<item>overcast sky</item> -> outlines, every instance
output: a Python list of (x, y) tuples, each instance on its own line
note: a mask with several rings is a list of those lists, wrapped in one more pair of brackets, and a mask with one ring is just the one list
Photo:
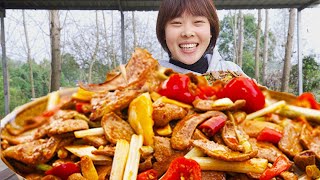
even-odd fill
[(320, 6), (318, 6), (314, 8), (309, 8), (302, 11), (301, 13), (302, 23), (302, 31), (303, 41), (305, 41), (307, 46), (306, 49), (313, 50), (318, 54), (320, 54), (320, 25), (319, 21), (320, 15)]

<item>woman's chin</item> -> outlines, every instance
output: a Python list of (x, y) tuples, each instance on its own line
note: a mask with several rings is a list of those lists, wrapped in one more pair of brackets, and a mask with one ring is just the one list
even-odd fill
[(181, 62), (188, 65), (191, 65), (197, 62), (199, 60), (197, 59), (183, 59), (183, 60), (179, 62)]
[(196, 63), (201, 57), (200, 55), (199, 57), (194, 55), (191, 55), (187, 54), (189, 55), (185, 55), (180, 58), (179, 57), (179, 61), (185, 64), (190, 65)]

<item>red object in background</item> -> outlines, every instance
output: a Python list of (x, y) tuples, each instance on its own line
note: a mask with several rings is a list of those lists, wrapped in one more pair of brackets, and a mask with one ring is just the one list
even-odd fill
[(165, 96), (171, 99), (177, 100), (185, 103), (190, 104), (195, 100), (196, 94), (193, 90), (191, 86), (190, 78), (186, 75), (180, 74), (172, 74), (166, 81), (165, 80), (161, 86), (160, 90), (158, 92), (160, 95)]
[(71, 174), (76, 173), (80, 173), (80, 168), (77, 164), (70, 162), (69, 162), (56, 166), (45, 172), (46, 175), (53, 175), (58, 177), (62, 179), (63, 180), (67, 180), (67, 179)]
[(260, 175), (260, 180), (269, 180), (279, 175), (283, 172), (287, 170), (291, 167), (291, 164), (289, 160), (284, 156), (279, 156), (275, 161), (272, 166), (271, 168), (265, 170), (261, 176)]
[(83, 108), (84, 103), (80, 102), (77, 102), (75, 105), (76, 111), (80, 113), (83, 113), (82, 106)]
[(86, 113), (91, 112), (91, 104), (87, 102), (76, 102), (75, 107), (77, 112), (82, 113)]
[(201, 180), (201, 170), (200, 166), (195, 160), (189, 159), (182, 157), (178, 157), (171, 162), (169, 167), (167, 171), (163, 176), (161, 179), (162, 180), (178, 180), (182, 179), (187, 180)]
[(48, 118), (52, 116), (59, 110), (60, 110), (60, 107), (58, 106), (56, 107), (55, 108), (51, 110), (47, 110), (43, 112), (40, 116), (42, 116), (46, 118)]
[(202, 99), (206, 99), (206, 98), (214, 96), (220, 89), (219, 88), (221, 87), (215, 87), (207, 85), (201, 85), (203, 86), (198, 86), (198, 87), (200, 90), (201, 91), (199, 97)]
[(166, 80), (162, 83), (161, 87), (158, 91), (159, 94), (167, 97), (184, 103), (191, 104), (196, 98), (205, 99), (206, 99), (213, 96), (217, 94), (218, 90), (219, 92), (221, 88), (220, 86), (212, 86), (205, 84), (201, 84), (201, 83), (197, 85), (192, 82), (191, 83), (190, 77), (184, 74), (173, 74)]
[(147, 170), (138, 174), (137, 179), (138, 180), (157, 180), (158, 173), (157, 171), (153, 169), (148, 169), (150, 170)]
[(295, 104), (298, 106), (308, 108), (319, 110), (320, 110), (320, 104), (316, 101), (315, 97), (312, 93), (308, 92), (306, 92), (302, 93), (299, 97), (298, 95), (297, 102)]
[(196, 98), (205, 99), (212, 96), (216, 94), (218, 88), (206, 85), (197, 85), (191, 82), (189, 76), (182, 74), (173, 74), (166, 80), (162, 83), (161, 87), (158, 91), (159, 94), (167, 97), (184, 103), (191, 104)]
[(243, 109), (245, 112), (249, 113), (254, 112), (263, 108), (264, 108), (265, 104), (265, 98), (262, 92), (257, 85), (251, 78), (243, 77), (239, 76), (241, 77), (236, 77), (229, 81), (221, 91), (217, 94), (219, 98), (226, 98), (224, 97), (230, 98), (233, 102), (241, 99), (246, 100), (246, 103)]
[(259, 133), (259, 134), (257, 138), (258, 141), (265, 141), (270, 142), (274, 144), (276, 144), (280, 141), (282, 137), (282, 133), (279, 132), (273, 129), (266, 127)]
[(220, 116), (216, 117), (212, 117), (209, 119), (205, 121), (201, 124), (200, 124), (198, 128), (206, 135), (209, 137), (211, 137), (215, 135), (225, 124), (227, 119), (225, 116), (225, 118)]

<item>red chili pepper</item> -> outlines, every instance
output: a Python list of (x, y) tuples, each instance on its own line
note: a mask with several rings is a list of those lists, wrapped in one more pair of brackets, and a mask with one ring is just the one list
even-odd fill
[(138, 180), (155, 180), (159, 179), (156, 177), (158, 177), (158, 173), (157, 171), (153, 169), (148, 169), (150, 170), (147, 170), (138, 174), (137, 179)]
[(78, 102), (75, 104), (75, 108), (77, 112), (82, 113), (83, 112), (82, 108), (83, 104), (84, 103)]
[(314, 95), (310, 92), (305, 92), (303, 93), (299, 96), (298, 96), (297, 100), (296, 105), (303, 107), (319, 110), (320, 110), (320, 105), (316, 100)]
[(159, 91), (158, 92), (160, 95), (165, 96), (171, 99), (177, 100), (185, 103), (190, 104), (195, 100), (196, 96), (196, 90), (192, 85), (188, 76), (183, 74), (173, 74), (165, 81), (163, 83)]
[(180, 179), (189, 180), (201, 180), (201, 170), (200, 166), (195, 160), (189, 159), (182, 157), (178, 157), (171, 162), (169, 167), (167, 171), (163, 176), (161, 179), (162, 180), (176, 180)]
[(56, 106), (54, 109), (45, 111), (40, 115), (47, 118), (48, 118), (55, 114), (60, 108), (60, 106)]
[(77, 102), (75, 105), (76, 111), (80, 113), (86, 113), (91, 112), (91, 107), (90, 103), (86, 102)]
[(291, 167), (291, 164), (289, 160), (284, 156), (279, 156), (275, 161), (272, 166), (271, 168), (265, 170), (261, 176), (260, 175), (260, 180), (269, 180), (279, 175), (283, 172), (287, 170)]
[(202, 99), (206, 99), (206, 98), (214, 96), (218, 92), (218, 88), (211, 86), (206, 85), (204, 86), (198, 86), (198, 88), (199, 88), (201, 92), (199, 96)]
[(265, 141), (270, 142), (276, 144), (280, 141), (282, 137), (282, 133), (279, 132), (273, 129), (266, 127), (259, 133), (258, 137), (257, 135), (257, 140), (260, 141)]
[(217, 94), (218, 97), (221, 98), (227, 97), (234, 101), (241, 99), (247, 100), (243, 110), (248, 113), (254, 112), (263, 108), (264, 108), (265, 104), (265, 98), (261, 91), (257, 85), (251, 78), (243, 77), (235, 77), (226, 84), (222, 91)]
[(189, 77), (189, 76), (182, 74), (172, 74), (167, 80), (162, 83), (161, 87), (158, 91), (159, 95), (165, 96), (171, 99), (177, 100), (188, 104), (192, 104), (192, 103), (196, 98), (205, 99), (214, 95), (215, 95), (218, 90), (214, 87), (202, 84), (197, 86), (196, 84), (192, 83)]
[(212, 117), (209, 119), (205, 121), (198, 127), (203, 133), (209, 137), (211, 137), (215, 135), (225, 124), (227, 119), (227, 117), (217, 116), (219, 117)]
[(80, 169), (78, 165), (74, 163), (70, 162), (69, 162), (56, 166), (49, 170), (44, 173), (47, 175), (53, 175), (59, 177), (63, 180), (67, 180), (67, 179), (71, 174), (76, 173), (80, 173)]

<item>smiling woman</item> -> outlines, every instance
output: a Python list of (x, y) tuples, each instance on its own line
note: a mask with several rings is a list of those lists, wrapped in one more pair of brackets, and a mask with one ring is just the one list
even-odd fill
[(165, 28), (165, 33), (166, 41), (168, 48), (172, 51), (170, 51), (172, 59), (176, 60), (189, 65), (194, 64), (200, 58), (207, 48), (210, 42), (211, 35), (210, 30), (210, 24), (207, 18), (200, 16), (193, 16), (185, 12), (181, 17), (175, 18), (168, 22)]
[[(211, 0), (164, 0), (160, 7), (157, 22), (157, 37), (162, 47), (169, 54), (169, 62), (165, 61), (159, 61), (162, 66), (171, 68), (181, 73), (185, 73), (190, 71), (203, 74), (207, 72), (221, 70), (231, 70), (243, 73), (241, 69), (234, 63), (231, 67), (229, 62), (228, 66), (224, 65), (217, 57), (218, 56), (206, 55), (211, 53), (215, 47), (219, 32), (219, 20), (217, 14), (216, 8)], [(221, 69), (217, 69), (217, 67), (224, 67)]]

